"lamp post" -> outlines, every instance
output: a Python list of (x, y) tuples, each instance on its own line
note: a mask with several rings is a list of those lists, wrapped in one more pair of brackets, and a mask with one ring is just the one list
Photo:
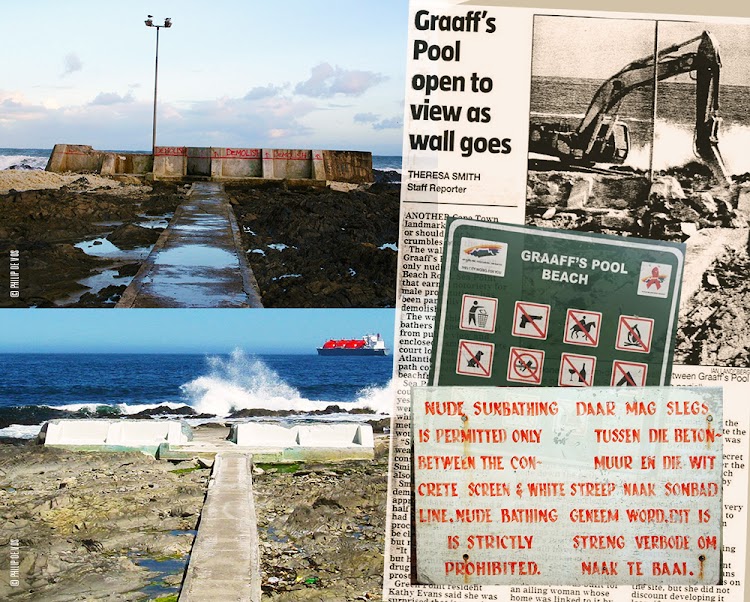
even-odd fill
[(146, 26), (156, 28), (156, 40), (155, 63), (154, 103), (153, 106), (153, 120), (152, 143), (152, 157), (155, 157), (156, 135), (157, 105), (158, 68), (159, 31), (161, 27), (168, 28), (172, 26), (171, 18), (165, 18), (163, 25), (158, 25), (154, 24), (152, 15), (148, 15), (148, 17), (145, 21)]

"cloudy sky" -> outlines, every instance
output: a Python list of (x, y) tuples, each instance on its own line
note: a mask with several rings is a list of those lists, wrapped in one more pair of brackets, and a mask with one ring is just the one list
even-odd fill
[(369, 150), (376, 154), (400, 154), (406, 56), (407, 0), (279, 0), (275, 2), (177, 0), (110, 2), (86, 0), (34, 0), (4, 3), (0, 31), (3, 67), (0, 78), (0, 147), (49, 148), (56, 143), (88, 144), (100, 149), (139, 150), (150, 149), (156, 30), (143, 24), (149, 13), (158, 25), (171, 16), (173, 27), (161, 30), (159, 52), (159, 97), (157, 145), (214, 145)]

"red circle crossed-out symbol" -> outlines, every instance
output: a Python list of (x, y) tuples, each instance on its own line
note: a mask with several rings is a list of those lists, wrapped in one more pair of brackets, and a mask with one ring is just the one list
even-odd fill
[[(511, 368), (517, 377), (523, 380), (537, 383), (541, 383), (540, 363), (537, 357), (528, 352), (512, 348), (511, 353)], [(528, 372), (528, 374), (523, 374), (520, 372)]]

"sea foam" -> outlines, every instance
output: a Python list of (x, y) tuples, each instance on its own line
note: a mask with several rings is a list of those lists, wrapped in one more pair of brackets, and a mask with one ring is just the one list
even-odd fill
[(180, 386), (183, 395), (197, 412), (226, 416), (237, 410), (246, 409), (289, 410), (296, 412), (320, 411), (333, 404), (344, 406), (348, 409), (371, 409), (375, 413), (390, 413), (393, 392), (391, 384), (384, 387), (371, 387), (360, 390), (354, 403), (343, 403), (327, 400), (314, 400), (303, 397), (299, 390), (291, 386), (263, 361), (255, 357), (247, 356), (242, 350), (234, 350), (228, 358), (208, 357), (209, 373)]

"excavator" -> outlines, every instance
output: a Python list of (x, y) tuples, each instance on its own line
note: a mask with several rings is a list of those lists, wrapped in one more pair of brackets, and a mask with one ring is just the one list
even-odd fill
[[(565, 164), (591, 166), (596, 163), (622, 164), (628, 155), (630, 144), (629, 130), (626, 124), (618, 120), (618, 114), (622, 101), (629, 93), (653, 83), (654, 75), (661, 80), (685, 73), (695, 72), (696, 92), (696, 121), (694, 139), (694, 153), (707, 164), (720, 185), (728, 185), (731, 181), (718, 147), (718, 132), (721, 120), (718, 114), (719, 104), (719, 81), (721, 65), (718, 45), (711, 32), (705, 31), (700, 35), (659, 51), (656, 56), (656, 71), (653, 55), (632, 62), (602, 84), (595, 94), (585, 115), (576, 130), (563, 124), (532, 124), (530, 131), (529, 151), (554, 156)], [(683, 50), (688, 46), (699, 41), (697, 51)]]

